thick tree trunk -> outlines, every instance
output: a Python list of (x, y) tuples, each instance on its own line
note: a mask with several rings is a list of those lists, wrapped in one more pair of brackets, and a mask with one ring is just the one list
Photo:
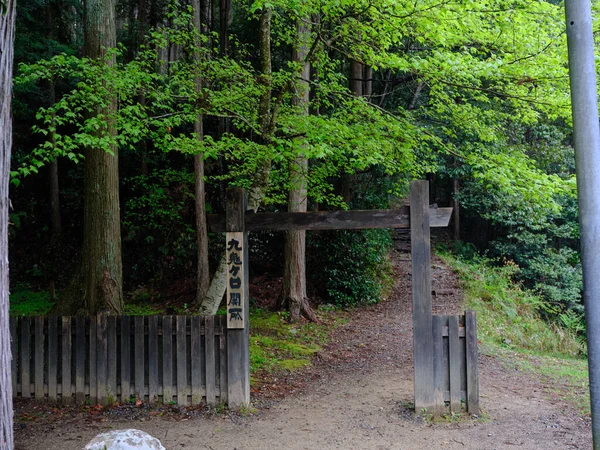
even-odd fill
[(0, 10), (0, 449), (12, 450), (14, 446), (13, 426), (11, 362), (11, 340), (9, 322), (9, 286), (8, 241), (9, 181), (12, 138), (11, 105), (14, 33), (15, 25), (15, 0), (5, 0), (5, 11)]
[[(282, 306), (287, 307), (290, 313), (290, 320), (294, 322), (299, 320), (303, 313), (312, 320), (317, 320), (309, 305), (306, 290), (306, 261), (305, 257), (306, 239), (306, 230), (293, 230), (286, 233), (283, 293), (281, 299)], [(292, 103), (299, 108), (304, 116), (308, 115), (309, 109), (310, 89), (309, 85), (310, 73), (310, 64), (306, 59), (309, 51), (308, 42), (310, 30), (303, 22), (299, 22), (297, 28), (298, 43), (293, 56), (294, 61), (300, 63), (302, 67), (296, 87)], [(290, 164), (290, 190), (288, 198), (288, 212), (307, 212), (307, 189), (308, 161), (302, 153), (303, 145), (300, 141), (294, 144), (299, 147), (299, 154)]]
[[(196, 300), (199, 307), (201, 305), (209, 288), (210, 280), (208, 258), (208, 235), (206, 218), (205, 197), (204, 166), (204, 154), (196, 154), (194, 158), (195, 184), (195, 202), (197, 245), (197, 291)], [(201, 6), (199, 0), (194, 0), (192, 4), (193, 8), (194, 25), (199, 32), (204, 33), (208, 32), (206, 22), (202, 22), (201, 17)], [(203, 116), (199, 115), (194, 125), (195, 134), (198, 141), (203, 141)], [(202, 88), (202, 80), (198, 74), (195, 79), (195, 87), (197, 92), (200, 92)], [(194, 57), (199, 61), (199, 53)]]
[[(87, 313), (94, 314), (105, 312), (113, 314), (123, 314), (121, 240), (120, 223), (118, 150), (113, 146), (112, 154), (100, 148), (86, 148), (85, 153), (83, 254), (82, 275), (84, 306)], [(105, 57), (107, 48), (116, 47), (115, 10), (114, 0), (85, 0), (85, 56), (95, 59)], [(117, 104), (115, 95), (106, 109), (98, 112), (110, 118), (116, 112)], [(115, 123), (109, 119), (107, 132), (114, 136), (116, 132)], [(115, 63), (114, 58), (106, 63), (110, 65)]]
[[(261, 71), (261, 81), (267, 87), (261, 96), (259, 107), (259, 114), (263, 143), (268, 141), (273, 132), (275, 124), (274, 114), (271, 110), (271, 79), (272, 73), (270, 41), (271, 23), (272, 12), (271, 8), (265, 7), (261, 13), (259, 29), (259, 40)], [(226, 283), (227, 265), (224, 251), (207, 293), (199, 307), (200, 314), (215, 315), (226, 291)], [(248, 193), (248, 208), (256, 211), (259, 207), (263, 200), (267, 189), (270, 172), (270, 162), (265, 162), (255, 175), (254, 181)]]
[(232, 0), (219, 0), (219, 42), (220, 52), (222, 56), (227, 55), (229, 47), (228, 38), (228, 31), (233, 19), (232, 10)]

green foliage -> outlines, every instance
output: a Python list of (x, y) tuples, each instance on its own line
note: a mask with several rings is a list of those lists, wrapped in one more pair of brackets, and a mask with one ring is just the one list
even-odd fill
[(326, 324), (290, 324), (281, 313), (274, 313), (254, 308), (250, 313), (250, 327), (251, 331), (250, 344), (250, 363), (251, 373), (255, 375), (261, 372), (287, 372), (296, 370), (310, 364), (312, 358), (326, 342), (328, 333), (342, 322), (338, 319), (334, 319), (334, 313), (320, 313)]
[(10, 296), (10, 307), (9, 314), (12, 316), (34, 316), (47, 314), (53, 306), (49, 293), (45, 291), (35, 291), (26, 285), (19, 284), (12, 289)]
[(149, 279), (158, 280), (178, 274), (185, 270), (193, 270), (191, 263), (195, 260), (196, 242), (193, 213), (194, 191), (194, 173), (186, 170), (156, 170), (149, 176), (140, 175), (126, 179), (125, 184), (129, 199), (124, 206), (122, 226), (123, 241), (127, 250), (125, 264), (131, 267), (131, 275), (134, 280)]
[(558, 323), (545, 321), (539, 312), (555, 311), (541, 296), (514, 283), (513, 279), (519, 269), (516, 265), (508, 263), (502, 266), (492, 266), (492, 261), (480, 257), (470, 260), (457, 259), (449, 253), (443, 253), (441, 258), (457, 272), (463, 284), (467, 308), (476, 310), (478, 319), (478, 338), (488, 345), (515, 350), (526, 350), (551, 355), (579, 356), (586, 351), (581, 342), (573, 332), (560, 327)]
[(313, 234), (309, 238), (308, 248), (315, 259), (308, 264), (310, 276), (314, 285), (324, 287), (325, 301), (343, 307), (373, 303), (379, 301), (389, 279), (390, 265), (387, 255), (392, 243), (389, 230), (340, 230)]

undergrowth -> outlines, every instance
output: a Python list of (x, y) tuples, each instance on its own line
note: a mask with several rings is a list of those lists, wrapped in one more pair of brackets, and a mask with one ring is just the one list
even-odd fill
[(477, 329), (481, 352), (499, 357), (507, 367), (534, 374), (547, 389), (558, 397), (571, 403), (583, 414), (590, 413), (587, 361), (584, 357), (586, 353), (585, 344), (574, 330), (566, 329), (561, 324), (544, 319), (543, 314), (550, 308), (541, 297), (513, 282), (512, 277), (519, 268), (510, 263), (503, 266), (492, 265), (492, 261), (476, 256), (466, 259), (459, 258), (448, 252), (438, 250), (438, 254), (446, 264), (455, 270), (461, 280), (465, 298), (465, 308), (475, 310), (477, 314)]
[(318, 352), (327, 341), (330, 331), (343, 323), (344, 319), (334, 316), (331, 311), (320, 311), (319, 313), (322, 323), (289, 324), (285, 312), (271, 312), (259, 309), (255, 309), (250, 311), (250, 369), (253, 376), (259, 373), (268, 373), (289, 372), (309, 365), (313, 356)]

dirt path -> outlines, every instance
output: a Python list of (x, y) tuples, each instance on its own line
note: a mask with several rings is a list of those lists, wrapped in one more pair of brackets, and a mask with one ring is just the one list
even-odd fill
[[(409, 406), (412, 399), (412, 338), (410, 306), (410, 255), (399, 251), (395, 253), (394, 264), (399, 281), (389, 300), (357, 312), (350, 324), (337, 331), (333, 340), (319, 356), (314, 366), (299, 375), (274, 382), (293, 392), (282, 399), (271, 399), (266, 393), (254, 395), (259, 408), (257, 413), (247, 417), (234, 414), (227, 416), (206, 416), (180, 415), (167, 419), (146, 415), (136, 421), (114, 420), (111, 415), (92, 419), (79, 413), (68, 414), (62, 419), (17, 423), (17, 450), (78, 450), (95, 435), (109, 428), (140, 428), (159, 438), (167, 449), (251, 450), (266, 449), (354, 449), (377, 450), (464, 449), (592, 449), (589, 419), (580, 417), (569, 405), (555, 398), (532, 376), (510, 369), (493, 357), (480, 356), (482, 418), (432, 424), (413, 414)], [(460, 310), (461, 294), (454, 275), (443, 267), (440, 261), (435, 260), (432, 269), (435, 313), (452, 313)]]

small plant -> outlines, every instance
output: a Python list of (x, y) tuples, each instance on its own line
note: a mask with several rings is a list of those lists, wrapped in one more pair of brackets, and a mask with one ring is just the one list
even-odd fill
[(257, 409), (249, 403), (247, 404), (245, 403), (240, 406), (239, 410), (239, 414), (245, 417), (255, 414), (257, 411)]

